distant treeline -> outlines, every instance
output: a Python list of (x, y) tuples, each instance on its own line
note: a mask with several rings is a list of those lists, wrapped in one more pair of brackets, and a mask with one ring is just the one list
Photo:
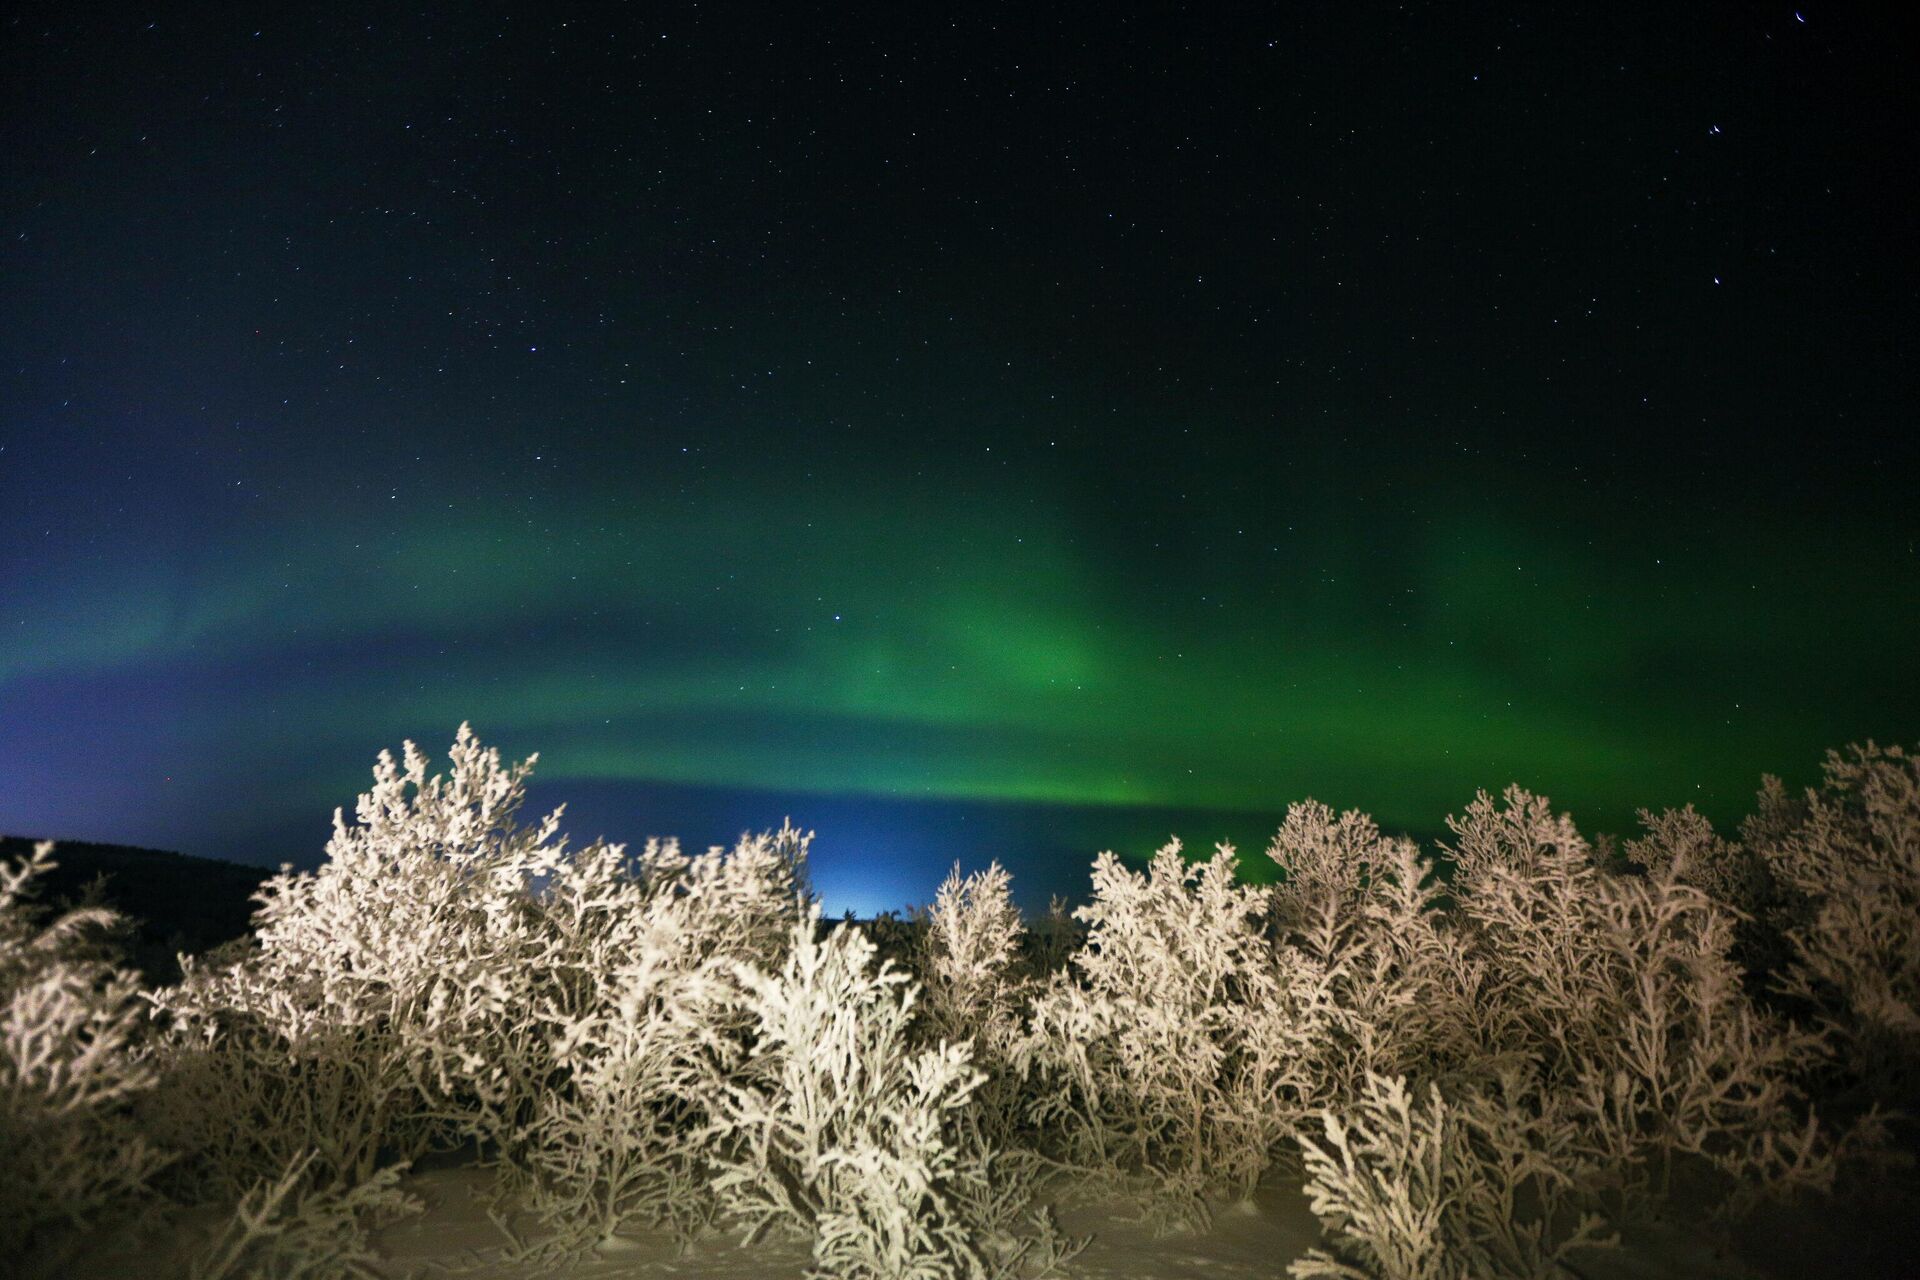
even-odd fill
[[(263, 868), (137, 847), (59, 840), (52, 855), (58, 867), (36, 886), (39, 906), (48, 911), (83, 904), (107, 906), (127, 918), (123, 933), (113, 939), (124, 963), (140, 971), (149, 985), (173, 982), (179, 978), (178, 953), (199, 954), (248, 932), (254, 905), (250, 898), (272, 871)], [(0, 836), (0, 865), (30, 854), (38, 840), (30, 837)]]

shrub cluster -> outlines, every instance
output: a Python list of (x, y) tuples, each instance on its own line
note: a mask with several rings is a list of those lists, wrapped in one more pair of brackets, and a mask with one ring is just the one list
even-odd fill
[(53, 868), (51, 844), (41, 843), (30, 857), (0, 868), (0, 1257), (56, 1256), (77, 1228), (139, 1203), (165, 1163), (165, 1155), (142, 1136), (131, 1115), (133, 1101), (154, 1087), (156, 1074), (139, 1049), (143, 1018), (135, 978), (97, 958), (96, 934), (114, 925), (112, 914), (98, 908), (76, 910), (44, 923), (30, 901), (34, 882)]
[(1666, 1199), (1678, 1177), (1716, 1189), (1727, 1206), (1828, 1187), (1845, 1161), (1885, 1138), (1880, 1105), (1911, 1100), (1920, 1036), (1920, 761), (1872, 744), (1829, 756), (1823, 785), (1795, 799), (1771, 778), (1736, 842), (1689, 809), (1650, 814), (1619, 857), (1523, 789), (1473, 798), (1436, 854), (1310, 800), (1292, 807), (1266, 853), (1282, 874), (1271, 888), (1243, 884), (1231, 846), (1191, 860), (1174, 840), (1136, 869), (1108, 852), (1094, 860), (1090, 901), (1024, 928), (1004, 869), (950, 876), (924, 913), (825, 927), (807, 889), (808, 836), (788, 826), (692, 855), (670, 841), (568, 849), (557, 812), (521, 823), (530, 760), (510, 767), (462, 726), (443, 775), (414, 747), (381, 758), (351, 823), (339, 813), (324, 865), (266, 883), (247, 943), (183, 965), (181, 982), (147, 992), (98, 954), (106, 913), (85, 909), (48, 922), (29, 900), (49, 850), (0, 871), (0, 1244), (19, 1258), (58, 1259), (83, 1228), (176, 1206), (223, 1209), (185, 1267), (195, 1277), (372, 1274), (369, 1230), (419, 1209), (401, 1178), (427, 1152), (461, 1150), (496, 1170), (496, 1222), (520, 1256), (558, 1263), (635, 1226), (809, 1239), (818, 1276), (990, 1280), (1044, 1274), (1073, 1253), (1044, 1206), (1066, 1195), (1126, 1196), (1160, 1223), (1196, 1225), (1277, 1167), (1298, 1172), (1327, 1238), (1290, 1268), (1297, 1277), (1544, 1277)]

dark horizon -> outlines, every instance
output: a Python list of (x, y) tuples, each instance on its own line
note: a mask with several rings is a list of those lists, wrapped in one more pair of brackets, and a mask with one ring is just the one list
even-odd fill
[[(1055, 894), (1076, 905), (1086, 900), (1094, 855), (1109, 850), (1138, 867), (1171, 837), (1178, 837), (1189, 856), (1208, 856), (1222, 840), (1234, 846), (1244, 878), (1264, 883), (1275, 876), (1265, 852), (1287, 808), (1229, 810), (1147, 805), (1125, 807), (1023, 802), (905, 801), (862, 795), (780, 793), (767, 790), (603, 782), (542, 783), (536, 771), (520, 821), (528, 823), (565, 804), (560, 831), (574, 850), (602, 838), (638, 852), (649, 838), (677, 838), (688, 851), (732, 843), (743, 835), (778, 828), (783, 820), (815, 833), (810, 879), (829, 917), (851, 911), (862, 917), (929, 904), (940, 881), (957, 860), (965, 874), (997, 861), (1012, 873), (1014, 900), (1031, 919), (1042, 914)], [(67, 835), (65, 841), (129, 846), (274, 870), (286, 863), (303, 872), (319, 866), (331, 828), (331, 810), (274, 824), (237, 827), (211, 836), (198, 823), (177, 828), (182, 840), (199, 841), (195, 847), (128, 838), (108, 828), (105, 836)], [(1443, 818), (1424, 826), (1381, 822), (1384, 835), (1413, 839), (1427, 853), (1442, 857), (1450, 837)], [(1608, 824), (1574, 812), (1583, 836), (1629, 839), (1641, 833), (1631, 813)], [(1818, 780), (1817, 764), (1783, 775), (1793, 793)], [(60, 835), (5, 830), (1, 836), (62, 841)], [(1719, 822), (1723, 833), (1732, 838), (1751, 803), (1736, 818)], [(1457, 815), (1473, 797), (1468, 793), (1446, 811)], [(339, 803), (351, 822), (352, 796)], [(430, 753), (442, 771), (444, 751)], [(1322, 800), (1338, 809), (1365, 807)], [(673, 815), (671, 824), (648, 815)]]
[(1126, 14), (1104, 9), (579, 11), (488, 3), (404, 15), (385, 6), (21, 7), (0, 50), (0, 602), (0, 828), (253, 857), (318, 856), (334, 806), (351, 804), (376, 753), (411, 738), (438, 761), (463, 719), (510, 758), (541, 752), (533, 805), (573, 799), (572, 836), (724, 842), (787, 816), (818, 831), (826, 904), (926, 900), (952, 860), (1014, 865), (1023, 903), (1082, 893), (1092, 854), (1231, 838), (1254, 860), (1287, 804), (1310, 797), (1431, 836), (1479, 790), (1520, 783), (1594, 831), (1633, 835), (1633, 809), (1696, 805), (1729, 832), (1766, 772), (1811, 785), (1827, 748), (1920, 739), (1920, 450), (1909, 126), (1920, 96), (1890, 9), (1842, 5), (1579, 6)]

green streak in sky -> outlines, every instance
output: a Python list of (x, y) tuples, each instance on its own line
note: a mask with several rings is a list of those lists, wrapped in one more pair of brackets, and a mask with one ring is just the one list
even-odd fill
[(1031, 486), (961, 501), (933, 482), (892, 480), (857, 491), (792, 495), (769, 485), (700, 489), (667, 503), (598, 492), (528, 514), (500, 496), (391, 512), (381, 525), (357, 511), (289, 513), (234, 532), (217, 554), (94, 571), (84, 564), (40, 565), (0, 649), (0, 692), (13, 682), (129, 670), (231, 670), (250, 696), (204, 710), (211, 734), (264, 751), (292, 723), (316, 742), (361, 755), (406, 733), (435, 748), (460, 719), (543, 752), (543, 778), (608, 778), (805, 791), (1078, 804), (1268, 809), (1309, 794), (1427, 829), (1481, 788), (1517, 781), (1617, 818), (1634, 806), (1698, 802), (1725, 817), (1741, 811), (1762, 770), (1795, 770), (1848, 737), (1911, 737), (1920, 697), (1886, 636), (1920, 637), (1911, 558), (1813, 533), (1763, 542), (1720, 525), (1602, 535), (1463, 503), (1434, 517), (1380, 517), (1371, 533), (1334, 514), (1337, 492), (1275, 514), (1213, 514), (1184, 529), (1185, 561), (1153, 560), (1138, 529), (1124, 537)]

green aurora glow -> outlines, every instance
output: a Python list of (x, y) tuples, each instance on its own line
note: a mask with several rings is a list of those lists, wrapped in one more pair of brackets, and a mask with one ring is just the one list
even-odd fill
[(1428, 515), (1381, 512), (1357, 531), (1328, 495), (1273, 513), (1205, 517), (1174, 533), (1211, 544), (1185, 571), (1151, 563), (1152, 528), (1101, 531), (1045, 487), (999, 484), (970, 501), (928, 481), (896, 478), (860, 490), (789, 499), (776, 483), (704, 491), (665, 507), (585, 492), (521, 517), (506, 494), (399, 505), (372, 533), (356, 512), (252, 515), (198, 555), (110, 569), (45, 563), (0, 657), (7, 686), (114, 671), (214, 680), (251, 693), (198, 708), (197, 740), (249, 757), (271, 753), (293, 725), (312, 747), (357, 761), (405, 733), (436, 749), (459, 720), (542, 755), (542, 780), (624, 780), (843, 795), (1271, 811), (1307, 794), (1368, 809), (1384, 822), (1432, 831), (1476, 789), (1517, 780), (1615, 828), (1638, 806), (1694, 802), (1724, 821), (1742, 812), (1762, 770), (1806, 773), (1821, 747), (1914, 724), (1915, 685), (1876, 638), (1888, 627), (1916, 633), (1912, 561), (1905, 548), (1877, 559), (1846, 538), (1728, 538), (1726, 521), (1609, 537), (1465, 504)]
[(220, 5), (122, 20), (94, 6), (48, 6), (11, 42), (0, 215), (0, 830), (276, 862), (314, 858), (377, 751), (410, 737), (438, 756), (462, 719), (510, 756), (541, 753), (534, 803), (569, 802), (580, 835), (722, 839), (789, 814), (817, 830), (837, 902), (925, 899), (954, 857), (1019, 863), (1022, 894), (1082, 893), (1092, 852), (1265, 841), (1288, 803), (1309, 796), (1430, 837), (1480, 789), (1525, 784), (1595, 831), (1632, 832), (1635, 808), (1694, 804), (1723, 825), (1745, 813), (1763, 771), (1811, 783), (1827, 747), (1920, 735), (1920, 447), (1911, 207), (1888, 178), (1909, 162), (1912, 70), (1877, 24), (1685, 6), (1572, 8), (1539, 22), (1470, 7), (1220, 6), (1111, 19), (1043, 5), (926, 17), (912, 5), (742, 25), (707, 7), (385, 6), (379, 22), (295, 3), (238, 22)]

